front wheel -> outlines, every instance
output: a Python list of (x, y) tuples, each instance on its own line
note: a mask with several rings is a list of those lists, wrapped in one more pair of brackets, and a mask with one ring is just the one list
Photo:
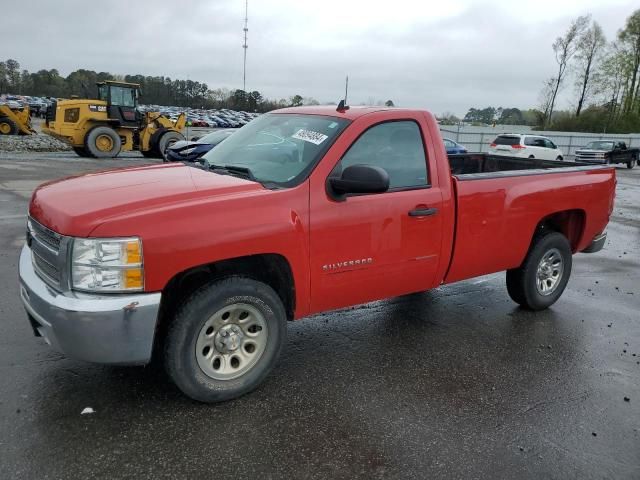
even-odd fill
[(178, 141), (184, 140), (184, 136), (176, 131), (168, 131), (163, 134), (158, 143), (158, 150), (161, 154), (164, 161), (167, 161), (166, 150), (171, 146)]
[(264, 283), (241, 277), (231, 277), (211, 283), (192, 294), (178, 311), (169, 329), (165, 349), (165, 364), (168, 375), (183, 393), (195, 400), (210, 403), (233, 399), (251, 391), (260, 385), (275, 365), (284, 345), (286, 337), (286, 315), (282, 302), (274, 290)]
[(627, 162), (627, 168), (629, 169), (633, 169), (635, 166), (637, 162), (638, 161), (634, 158), (633, 158)]
[(563, 161), (563, 157), (562, 156), (558, 156), (556, 159), (556, 161)]
[(556, 302), (562, 294), (568, 282), (571, 273), (572, 263), (572, 256), (570, 244), (565, 236), (557, 232), (550, 232), (543, 235), (536, 237), (522, 265), (518, 268), (507, 271), (506, 275), (507, 289), (510, 297), (524, 308), (532, 310), (544, 310)]

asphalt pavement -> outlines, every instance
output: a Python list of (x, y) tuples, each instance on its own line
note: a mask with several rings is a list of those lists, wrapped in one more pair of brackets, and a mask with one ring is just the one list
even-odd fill
[(507, 297), (503, 274), (491, 275), (426, 292), (320, 315), (289, 324), (287, 348), (274, 372), (258, 390), (239, 399), (218, 405), (201, 405), (184, 397), (157, 367), (108, 367), (75, 361), (57, 353), (33, 335), (18, 296), (18, 254), (24, 240), (26, 209), (32, 189), (45, 180), (106, 168), (150, 163), (134, 154), (114, 160), (87, 160), (64, 154), (0, 154), (0, 479), (54, 479), (319, 478), (476, 478), (639, 479), (640, 470), (640, 169), (618, 168), (617, 200), (605, 250), (594, 255), (576, 254), (571, 280), (562, 298), (550, 310), (534, 313), (521, 310)]

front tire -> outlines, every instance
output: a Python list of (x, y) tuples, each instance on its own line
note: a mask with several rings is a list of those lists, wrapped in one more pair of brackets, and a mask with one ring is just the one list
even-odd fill
[(629, 169), (633, 169), (635, 166), (637, 162), (638, 161), (634, 158), (633, 158), (627, 162), (627, 168)]
[(230, 277), (206, 285), (188, 297), (179, 309), (169, 328), (165, 345), (165, 367), (169, 376), (183, 393), (195, 400), (207, 403), (226, 401), (240, 396), (253, 390), (261, 384), (276, 364), (286, 339), (286, 315), (282, 302), (274, 290), (264, 283), (241, 277)]
[(558, 156), (556, 159), (556, 161), (563, 161), (563, 157), (562, 156)]
[(163, 161), (167, 162), (166, 155), (166, 150), (173, 144), (178, 141), (184, 140), (184, 136), (176, 131), (168, 131), (163, 134), (158, 143), (158, 149), (162, 156)]
[(507, 289), (512, 300), (527, 309), (536, 311), (546, 309), (558, 300), (566, 287), (571, 273), (572, 263), (572, 254), (570, 245), (565, 236), (557, 232), (550, 232), (535, 238), (533, 243), (522, 265), (518, 268), (507, 271), (506, 275)]

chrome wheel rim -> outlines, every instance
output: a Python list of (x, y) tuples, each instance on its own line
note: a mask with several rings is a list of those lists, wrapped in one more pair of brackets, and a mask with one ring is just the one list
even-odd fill
[(257, 363), (265, 351), (268, 338), (267, 324), (263, 314), (256, 308), (250, 305), (242, 303), (234, 303), (219, 310), (210, 317), (203, 325), (198, 335), (195, 348), (195, 354), (199, 366), (206, 375), (216, 380), (230, 380), (240, 377), (252, 369)]
[(563, 275), (564, 263), (560, 251), (553, 247), (544, 254), (538, 265), (536, 275), (536, 286), (538, 293), (544, 296), (547, 296), (553, 293), (557, 288)]

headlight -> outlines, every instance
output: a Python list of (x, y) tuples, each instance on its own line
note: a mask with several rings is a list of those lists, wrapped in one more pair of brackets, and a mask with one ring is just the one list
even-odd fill
[(72, 287), (77, 290), (97, 292), (108, 292), (141, 291), (144, 287), (144, 276), (142, 250), (142, 244), (139, 238), (108, 239), (74, 239), (72, 253), (71, 275), (72, 279)]

